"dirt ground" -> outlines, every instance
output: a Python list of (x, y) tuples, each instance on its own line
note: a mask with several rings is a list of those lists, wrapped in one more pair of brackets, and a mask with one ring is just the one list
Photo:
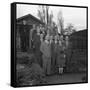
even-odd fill
[(76, 83), (83, 82), (82, 79), (85, 75), (86, 77), (86, 74), (84, 73), (69, 73), (61, 75), (57, 75), (47, 76), (46, 79), (47, 83), (50, 84), (57, 84), (62, 83), (60, 84), (65, 83)]

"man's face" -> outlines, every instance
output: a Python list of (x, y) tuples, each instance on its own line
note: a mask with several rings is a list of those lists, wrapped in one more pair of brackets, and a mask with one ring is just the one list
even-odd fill
[(40, 33), (40, 29), (38, 25), (37, 28), (37, 33)]
[(35, 29), (35, 27), (37, 26), (33, 25), (33, 29)]
[(23, 19), (23, 24), (26, 25), (26, 21), (24, 20)]
[(40, 29), (42, 29), (42, 26), (40, 26)]
[(63, 36), (60, 36), (60, 39), (63, 39)]
[(49, 34), (49, 28), (47, 31), (47, 34)]

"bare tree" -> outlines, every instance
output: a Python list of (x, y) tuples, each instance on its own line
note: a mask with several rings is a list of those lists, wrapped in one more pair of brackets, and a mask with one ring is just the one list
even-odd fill
[(48, 24), (49, 12), (48, 14), (49, 10), (49, 6), (46, 6), (42, 5), (44, 6), (39, 5), (38, 16), (42, 22), (45, 22), (43, 23)]
[(38, 15), (38, 16), (42, 22), (43, 22), (48, 26), (50, 27), (49, 31), (51, 32), (49, 33), (54, 33), (55, 31), (55, 25), (56, 25), (54, 21), (53, 20), (53, 12), (51, 12), (53, 11), (49, 12), (49, 6), (39, 6)]
[(48, 14), (48, 23), (51, 27), (53, 24), (53, 13), (52, 10), (49, 16)]
[(59, 11), (58, 16), (58, 21), (57, 19), (58, 23), (59, 31), (62, 35), (64, 31), (64, 20), (63, 16), (62, 11)]

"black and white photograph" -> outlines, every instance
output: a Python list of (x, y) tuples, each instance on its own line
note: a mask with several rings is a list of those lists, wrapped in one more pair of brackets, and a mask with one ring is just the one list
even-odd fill
[(15, 31), (14, 29), (15, 37), (15, 61), (14, 59), (15, 65), (15, 75), (16, 86), (21, 86), (19, 87), (28, 86), (39, 86), (56, 85), (71, 84), (88, 83), (88, 31), (87, 20), (88, 18), (87, 13), (88, 15), (87, 7), (81, 6), (58, 5), (50, 4), (42, 4), (20, 3), (16, 3), (16, 12)]

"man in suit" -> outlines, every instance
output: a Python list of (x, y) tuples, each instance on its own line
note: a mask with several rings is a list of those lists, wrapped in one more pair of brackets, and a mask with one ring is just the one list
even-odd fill
[(40, 30), (39, 26), (37, 26), (36, 31), (36, 32), (33, 37), (33, 43), (34, 51), (37, 61), (40, 66), (42, 66), (41, 55), (40, 47), (41, 43), (40, 38)]
[(22, 26), (21, 24), (19, 30), (21, 42), (21, 49), (23, 52), (27, 51), (27, 50), (29, 46), (29, 29), (30, 29), (28, 25), (27, 25), (25, 21), (24, 20)]

